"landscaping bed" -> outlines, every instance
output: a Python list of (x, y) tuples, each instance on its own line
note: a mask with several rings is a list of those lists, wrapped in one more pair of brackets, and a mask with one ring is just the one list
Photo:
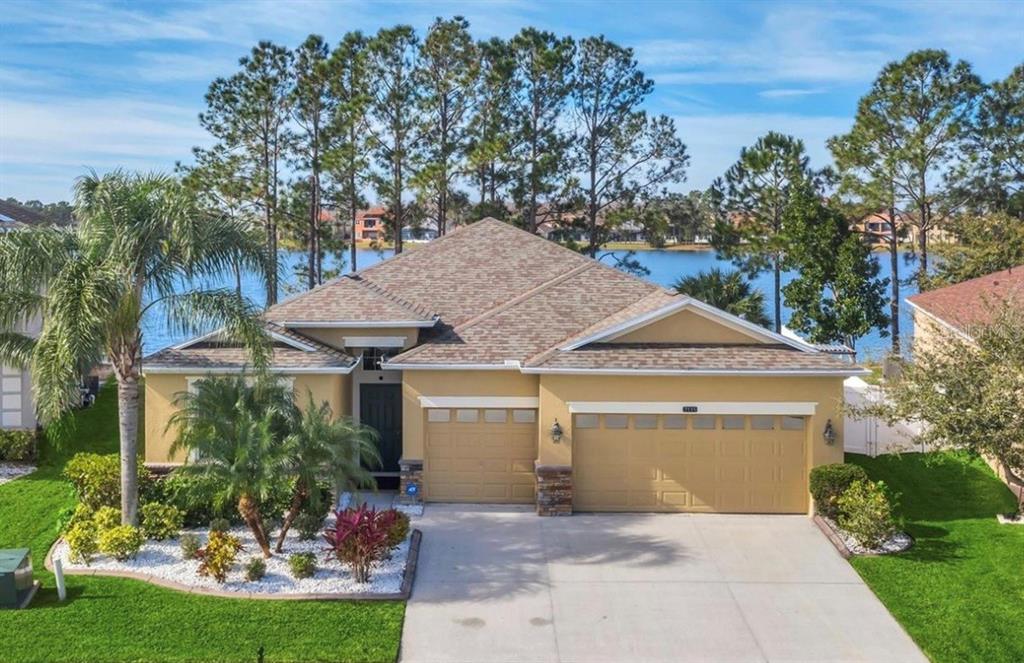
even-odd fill
[(3, 484), (26, 475), (30, 474), (35, 471), (36, 467), (32, 463), (18, 462), (0, 462), (0, 484)]
[[(265, 560), (265, 574), (260, 580), (248, 580), (245, 576), (245, 560), (255, 557), (263, 559), (250, 531), (243, 527), (233, 527), (227, 532), (238, 538), (243, 546), (239, 560), (229, 572), (226, 581), (220, 584), (214, 578), (198, 574), (199, 560), (183, 558), (180, 538), (146, 542), (133, 559), (119, 561), (107, 555), (98, 555), (87, 564), (71, 560), (67, 543), (61, 539), (50, 554), (53, 559), (60, 559), (66, 572), (74, 574), (125, 575), (188, 591), (225, 595), (262, 595), (268, 598), (344, 598), (351, 595), (360, 598), (384, 597), (397, 598), (402, 593), (411, 536), (394, 550), (389, 558), (376, 564), (369, 583), (358, 583), (327, 550), (326, 544), (319, 538), (303, 542), (295, 532), (289, 532), (283, 552)], [(316, 560), (316, 569), (310, 578), (295, 578), (289, 566), (290, 555), (312, 553)], [(205, 529), (191, 529), (181, 533), (195, 535), (203, 546), (209, 537)]]

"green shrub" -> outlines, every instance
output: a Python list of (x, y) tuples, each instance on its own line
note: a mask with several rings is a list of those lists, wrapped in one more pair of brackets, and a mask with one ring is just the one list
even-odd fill
[(93, 519), (98, 528), (102, 531), (108, 530), (121, 525), (121, 513), (118, 508), (107, 506), (103, 506), (94, 512)]
[(176, 537), (183, 526), (183, 517), (180, 511), (174, 506), (152, 502), (141, 506), (142, 530), (144, 535), (148, 538), (160, 541)]
[(87, 566), (98, 551), (98, 537), (99, 529), (92, 520), (80, 520), (71, 526), (65, 536), (65, 540), (69, 548), (71, 561), (85, 563)]
[(838, 516), (837, 500), (842, 493), (847, 490), (852, 483), (859, 480), (864, 481), (868, 480), (867, 474), (863, 468), (857, 465), (840, 463), (819, 466), (812, 469), (809, 476), (809, 488), (818, 513), (825, 517), (835, 520)]
[(185, 526), (201, 528), (217, 517), (241, 522), (236, 510), (230, 503), (218, 508), (214, 505), (214, 495), (222, 487), (216, 480), (207, 477), (188, 475), (178, 472), (173, 472), (162, 481), (163, 503), (173, 506), (183, 513)]
[(200, 565), (198, 569), (198, 575), (206, 577), (213, 577), (216, 582), (221, 583), (226, 581), (228, 573), (231, 569), (242, 546), (238, 538), (221, 531), (211, 531), (206, 547), (197, 551), (197, 556), (200, 560)]
[(225, 533), (230, 529), (231, 525), (230, 521), (225, 518), (215, 518), (209, 522), (209, 529), (211, 533), (216, 532)]
[[(118, 454), (103, 455), (90, 453), (78, 453), (67, 462), (64, 469), (64, 475), (72, 484), (78, 497), (79, 501), (94, 509), (98, 509), (103, 506), (120, 507), (120, 460)], [(155, 489), (155, 482), (150, 472), (140, 462), (138, 466), (138, 479), (141, 501), (147, 501)]]
[(317, 516), (306, 512), (300, 512), (296, 517), (293, 523), (294, 527), (298, 534), (300, 540), (307, 541), (315, 539), (318, 535), (323, 525), (323, 518)]
[(58, 512), (56, 530), (58, 535), (61, 535), (68, 531), (74, 524), (85, 520), (92, 521), (94, 515), (94, 511), (85, 505), (80, 503), (73, 506), (65, 507)]
[(100, 532), (98, 542), (100, 552), (111, 556), (120, 561), (134, 559), (145, 540), (140, 530), (130, 525), (120, 525)]
[(197, 554), (200, 549), (200, 539), (196, 534), (190, 533), (185, 533), (180, 537), (179, 544), (180, 549), (183, 560), (192, 560), (197, 558)]
[(35, 430), (22, 430), (0, 429), (0, 461), (30, 461), (35, 459), (37, 451), (37, 436)]
[(865, 480), (856, 480), (837, 500), (839, 512), (838, 525), (846, 531), (862, 546), (873, 549), (878, 547), (897, 529), (893, 514), (893, 506), (884, 482), (873, 482)]
[(296, 579), (300, 579), (312, 577), (316, 571), (316, 561), (315, 554), (310, 551), (305, 553), (298, 553), (290, 555), (288, 561), (291, 572)]
[(258, 557), (253, 557), (245, 564), (245, 576), (248, 581), (253, 582), (260, 580), (266, 575), (266, 565), (264, 560)]
[(391, 550), (398, 546), (405, 540), (409, 533), (410, 527), (410, 519), (407, 514), (396, 509), (395, 512), (394, 521), (391, 525), (388, 531), (387, 544)]

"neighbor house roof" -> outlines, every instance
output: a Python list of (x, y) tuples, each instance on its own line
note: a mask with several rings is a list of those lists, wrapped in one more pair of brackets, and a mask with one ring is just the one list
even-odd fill
[[(420, 326), (419, 344), (389, 360), (384, 366), (397, 369), (437, 368), (542, 370), (645, 369), (729, 371), (798, 371), (817, 373), (857, 372), (849, 365), (800, 341), (789, 339), (718, 310), (689, 297), (670, 291), (493, 218), (460, 228), (414, 251), (405, 252), (357, 273), (339, 278), (268, 309), (265, 318), (276, 328), (298, 334), (306, 345), (317, 343), (294, 331), (303, 327)], [(751, 337), (750, 346), (647, 344), (641, 346), (606, 343), (628, 330), (672, 314), (687, 307)], [(356, 361), (343, 353), (333, 358), (320, 357), (323, 348), (317, 347), (317, 356), (297, 355), (294, 348), (281, 348), (274, 361), (282, 371), (300, 361), (333, 361), (338, 367)], [(216, 361), (217, 347), (180, 347), (150, 360), (187, 363), (180, 353), (190, 351), (194, 360)], [(242, 361), (240, 356), (224, 360), (228, 363)]]
[(0, 230), (8, 230), (33, 225), (39, 225), (48, 223), (46, 217), (36, 211), (18, 204), (2, 200), (0, 200)]
[(1012, 268), (941, 288), (920, 293), (907, 298), (908, 303), (914, 308), (922, 311), (959, 332), (970, 335), (972, 327), (991, 323), (1001, 308), (1007, 304), (1024, 308), (1024, 264)]

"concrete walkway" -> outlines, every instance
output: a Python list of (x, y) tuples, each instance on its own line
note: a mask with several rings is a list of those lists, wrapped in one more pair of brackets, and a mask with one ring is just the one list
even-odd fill
[(806, 517), (774, 516), (598, 514), (539, 519), (528, 507), (430, 505), (416, 524), (424, 533), (417, 578), (406, 613), (401, 660), (415, 663), (483, 662), (812, 661), (924, 661), (922, 654), (863, 582)]

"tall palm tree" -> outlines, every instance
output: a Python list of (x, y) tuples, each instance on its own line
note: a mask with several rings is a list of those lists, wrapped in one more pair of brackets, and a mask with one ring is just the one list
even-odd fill
[[(39, 416), (56, 439), (67, 433), (70, 417), (63, 416), (80, 400), (78, 385), (81, 372), (106, 357), (111, 363), (118, 387), (122, 522), (137, 524), (138, 491), (137, 480), (139, 384), (142, 366), (143, 316), (155, 306), (165, 325), (182, 335), (223, 324), (228, 334), (252, 349), (254, 365), (264, 366), (269, 352), (262, 325), (254, 316), (255, 308), (231, 290), (181, 289), (181, 283), (225, 272), (237, 265), (264, 273), (265, 262), (260, 243), (244, 223), (203, 213), (192, 196), (172, 177), (116, 171), (100, 177), (93, 173), (78, 179), (75, 189), (75, 226), (71, 229), (36, 227), (0, 234), (0, 360), (31, 369)], [(41, 315), (42, 328), (37, 340), (14, 330), (21, 322)]]
[(295, 477), (295, 491), (276, 543), (276, 551), (280, 553), (292, 523), (306, 504), (322, 513), (321, 495), (317, 487), (317, 480), (328, 479), (337, 490), (351, 490), (374, 486), (374, 478), (365, 466), (380, 466), (380, 458), (377, 446), (378, 434), (373, 428), (356, 423), (349, 417), (335, 418), (328, 402), (317, 405), (311, 393), (308, 393), (306, 409), (293, 407), (290, 419), (290, 433), (285, 442), (289, 473)]
[(685, 294), (760, 326), (769, 327), (771, 321), (765, 313), (763, 292), (753, 287), (740, 271), (724, 272), (717, 267), (706, 271), (702, 271), (695, 275), (682, 277), (673, 284), (673, 288), (681, 294)]
[(174, 404), (179, 408), (170, 418), (166, 428), (177, 427), (177, 436), (171, 448), (172, 454), (182, 449), (189, 452), (185, 464), (176, 471), (185, 475), (202, 476), (218, 487), (212, 497), (218, 509), (235, 502), (239, 514), (253, 534), (265, 557), (271, 557), (268, 536), (263, 526), (260, 507), (268, 501), (279, 483), (290, 471), (285, 441), (289, 431), (290, 414), (294, 398), (291, 391), (266, 376), (249, 385), (247, 377), (239, 376), (200, 379), (190, 391), (178, 394)]

